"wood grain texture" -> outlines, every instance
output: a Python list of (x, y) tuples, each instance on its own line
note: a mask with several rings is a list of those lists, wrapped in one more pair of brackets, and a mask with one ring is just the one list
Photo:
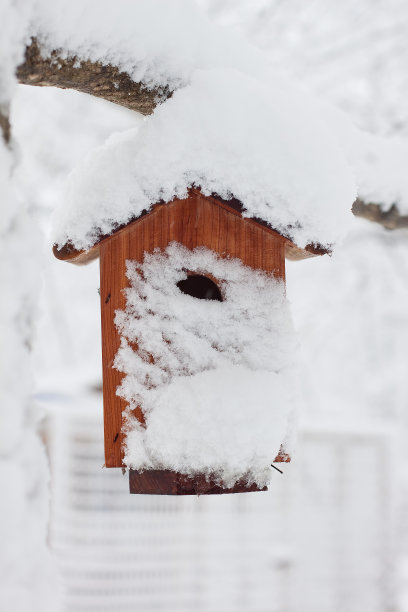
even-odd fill
[(292, 242), (288, 240), (286, 244), (285, 251), (285, 255), (286, 259), (293, 261), (297, 261), (327, 254), (328, 255), (332, 255), (332, 245), (325, 248), (320, 245), (310, 244), (306, 245), (305, 248), (301, 248), (296, 245)]
[[(331, 250), (324, 248), (319, 245), (309, 244), (302, 248), (298, 247), (288, 238), (280, 234), (265, 222), (258, 218), (243, 217), (243, 206), (237, 199), (225, 200), (215, 195), (209, 196), (203, 196), (198, 188), (191, 188), (189, 192), (188, 202), (192, 201), (193, 196), (202, 197), (214, 203), (240, 218), (255, 224), (262, 229), (285, 241), (285, 259), (298, 260), (326, 254), (331, 254)], [(144, 217), (152, 214), (158, 209), (169, 206), (173, 203), (169, 203), (158, 203), (152, 206), (150, 211), (143, 211), (140, 216), (114, 229), (110, 234), (100, 235), (95, 244), (88, 250), (77, 250), (70, 241), (61, 247), (54, 245), (53, 251), (56, 258), (79, 265), (86, 264), (99, 256), (99, 246), (113, 236), (129, 229), (133, 224), (137, 224)], [(230, 233), (224, 237), (231, 246), (234, 242), (244, 240), (244, 227), (238, 224), (234, 226), (234, 234), (230, 226)], [(268, 240), (265, 238), (265, 248), (268, 248)], [(167, 219), (164, 211), (162, 219)], [(172, 202), (180, 201), (176, 199)]]
[(56, 258), (60, 260), (79, 265), (85, 265), (98, 258), (99, 256), (99, 244), (97, 244), (87, 251), (83, 250), (79, 250), (72, 246), (72, 244), (68, 242), (59, 248), (55, 243), (53, 246), (53, 253)]
[(129, 489), (131, 494), (179, 495), (201, 495), (242, 493), (247, 492), (266, 491), (267, 487), (260, 488), (255, 484), (248, 485), (244, 479), (239, 481), (231, 488), (226, 488), (216, 483), (214, 479), (207, 479), (204, 475), (188, 476), (167, 470), (149, 470), (140, 473), (134, 470), (129, 470)]
[(105, 438), (105, 461), (107, 467), (119, 467), (123, 466), (122, 441), (122, 412), (127, 404), (115, 394), (123, 375), (111, 366), (120, 344), (120, 338), (114, 323), (115, 310), (125, 308), (124, 288), (128, 286), (126, 275), (126, 259), (143, 261), (145, 251), (151, 253), (156, 248), (165, 249), (170, 242), (175, 241), (191, 249), (202, 245), (225, 257), (238, 257), (245, 265), (255, 268), (260, 268), (284, 280), (285, 276), (285, 249), (286, 239), (274, 231), (261, 226), (251, 219), (243, 219), (240, 214), (210, 197), (206, 197), (195, 190), (186, 200), (175, 200), (168, 204), (156, 206), (153, 211), (130, 224), (99, 244), (101, 283), (100, 293), (101, 303), (103, 380)]

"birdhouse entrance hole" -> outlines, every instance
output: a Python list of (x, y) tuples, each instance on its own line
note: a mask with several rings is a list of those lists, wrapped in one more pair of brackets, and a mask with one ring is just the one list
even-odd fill
[(185, 294), (200, 299), (222, 301), (222, 296), (219, 288), (214, 281), (206, 276), (197, 274), (190, 274), (187, 278), (178, 282), (177, 287)]

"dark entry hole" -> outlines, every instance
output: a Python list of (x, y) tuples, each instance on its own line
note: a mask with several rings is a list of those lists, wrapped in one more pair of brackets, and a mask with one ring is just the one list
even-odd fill
[(215, 300), (222, 301), (221, 293), (217, 285), (212, 280), (205, 276), (201, 275), (190, 275), (184, 280), (178, 281), (177, 286), (183, 293), (199, 299)]

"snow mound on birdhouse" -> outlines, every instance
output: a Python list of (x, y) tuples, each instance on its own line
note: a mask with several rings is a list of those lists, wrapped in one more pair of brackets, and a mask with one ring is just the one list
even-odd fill
[(352, 221), (350, 210), (357, 193), (363, 200), (378, 203), (386, 210), (395, 203), (404, 214), (408, 212), (408, 185), (405, 164), (407, 150), (404, 144), (375, 138), (353, 128), (350, 120), (329, 119), (330, 110), (319, 100), (274, 74), (267, 56), (230, 28), (217, 26), (190, 0), (139, 0), (135, 2), (128, 0), (60, 0), (54, 4), (46, 0), (37, 0), (33, 5), (30, 32), (35, 34), (45, 57), (57, 49), (60, 58), (75, 57), (77, 68), (84, 60), (114, 66), (129, 75), (132, 80), (158, 92), (158, 102), (170, 91), (179, 90), (145, 122), (139, 133), (133, 131), (113, 139), (72, 175), (67, 196), (56, 219), (54, 241), (60, 246), (69, 241), (78, 249), (89, 249), (101, 235), (108, 234), (159, 200), (168, 201), (187, 192), (189, 186), (200, 186), (206, 194), (212, 190), (224, 197), (234, 196), (242, 202), (248, 216), (258, 216), (302, 246), (310, 242), (329, 247), (345, 235)]
[(308, 243), (332, 244), (345, 232), (351, 219), (350, 210), (356, 195), (353, 175), (341, 148), (331, 134), (327, 123), (320, 117), (318, 105), (304, 93), (281, 78), (260, 79), (234, 70), (197, 71), (192, 75), (190, 84), (176, 92), (136, 129), (114, 136), (71, 175), (64, 203), (58, 215), (54, 239), (61, 246), (69, 240), (79, 249), (89, 249), (101, 235), (109, 234), (120, 225), (138, 216), (158, 201), (166, 202), (187, 196), (189, 187), (198, 187), (206, 194), (215, 193), (226, 199), (234, 197), (240, 200), (245, 210), (244, 215), (263, 219), (280, 232), (291, 237), (301, 248)]
[[(134, 470), (168, 469), (191, 475), (200, 473), (216, 479), (229, 488), (242, 478), (263, 487), (269, 481), (271, 466), (283, 443), (287, 450), (291, 439), (294, 398), (293, 354), (296, 345), (285, 295), (283, 282), (265, 273), (248, 268), (236, 259), (223, 259), (207, 249), (199, 248), (192, 251), (173, 243), (165, 250), (145, 255), (144, 262), (127, 261), (127, 276), (131, 287), (125, 289), (126, 309), (116, 311), (115, 322), (121, 337), (121, 345), (115, 358), (114, 367), (125, 374), (117, 393), (127, 401), (125, 451), (125, 464)], [(216, 278), (224, 301), (199, 299), (183, 293), (176, 284), (187, 278), (187, 271)], [(145, 425), (141, 424), (131, 412), (139, 406), (143, 410)]]

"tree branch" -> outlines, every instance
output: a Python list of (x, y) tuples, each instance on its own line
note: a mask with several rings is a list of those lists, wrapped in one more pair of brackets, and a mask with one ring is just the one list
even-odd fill
[(361, 199), (357, 199), (352, 206), (352, 211), (354, 215), (379, 224), (389, 230), (408, 228), (408, 215), (401, 215), (396, 204), (393, 204), (388, 211), (382, 211), (380, 204), (370, 203), (364, 203)]
[(0, 131), (2, 135), (4, 141), (7, 146), (10, 142), (11, 134), (11, 128), (8, 114), (4, 113), (2, 108), (1, 110), (0, 108)]
[[(40, 47), (36, 39), (32, 38), (31, 44), (26, 48), (24, 61), (17, 69), (17, 78), (21, 84), (40, 86), (52, 86), (64, 89), (71, 89), (99, 97), (145, 115), (151, 114), (159, 103), (172, 96), (172, 91), (168, 88), (147, 89), (140, 83), (134, 82), (128, 74), (111, 65), (104, 65), (100, 62), (82, 61), (76, 56), (62, 58), (62, 54), (57, 50), (52, 51), (47, 57), (42, 57)], [(358, 198), (353, 204), (352, 211), (354, 215), (377, 223), (390, 230), (402, 228), (408, 228), (408, 216), (401, 215), (396, 204), (384, 212), (379, 204), (365, 202)], [(10, 126), (7, 115), (3, 114), (0, 109), (0, 130), (6, 143), (10, 141)]]
[(160, 102), (170, 97), (172, 92), (167, 88), (148, 89), (140, 83), (135, 83), (127, 73), (119, 71), (117, 67), (96, 62), (84, 61), (75, 56), (63, 59), (57, 49), (47, 56), (43, 57), (37, 40), (33, 38), (31, 44), (26, 48), (24, 61), (17, 69), (17, 78), (20, 83), (29, 85), (42, 86), (52, 86), (64, 89), (72, 89), (99, 97), (145, 115), (149, 115)]

